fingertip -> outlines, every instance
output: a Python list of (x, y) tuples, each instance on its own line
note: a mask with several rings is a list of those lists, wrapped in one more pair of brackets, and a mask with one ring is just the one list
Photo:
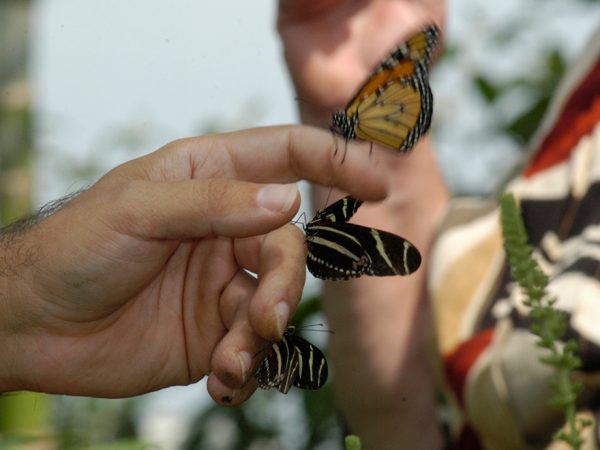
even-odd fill
[(255, 370), (255, 356), (263, 349), (266, 344), (250, 331), (250, 327), (247, 325), (247, 331), (230, 331), (220, 344), (216, 348), (211, 359), (211, 372), (216, 375), (223, 384), (232, 389), (238, 389), (244, 386), (252, 376)]
[(251, 379), (258, 361), (256, 357), (267, 345), (268, 348), (268, 343), (259, 338), (251, 327), (246, 318), (237, 320), (232, 329), (227, 332), (221, 341), (214, 350), (211, 359), (211, 372), (226, 386), (232, 389), (240, 389)]
[(213, 355), (211, 363), (212, 372), (217, 376), (225, 386), (234, 389), (238, 389), (242, 387), (246, 381), (249, 372), (251, 368), (252, 358), (248, 358), (241, 354), (246, 352), (237, 352), (233, 350), (224, 351), (218, 348)]
[(222, 406), (238, 406), (249, 398), (256, 390), (258, 386), (256, 381), (253, 376), (245, 385), (239, 388), (231, 388), (224, 383), (212, 372), (207, 379), (207, 391), (216, 403)]

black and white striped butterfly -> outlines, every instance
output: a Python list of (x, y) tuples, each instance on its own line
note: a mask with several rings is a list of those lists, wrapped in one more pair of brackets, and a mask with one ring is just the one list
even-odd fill
[(292, 385), (302, 389), (313, 390), (321, 388), (328, 379), (328, 367), (324, 354), (315, 346), (297, 334), (294, 326), (288, 326), (283, 335), (282, 340), (272, 345), (256, 371), (255, 376), (258, 382), (258, 386), (263, 389), (277, 388), (280, 392), (287, 394)]
[(306, 240), (308, 248), (307, 263), (308, 269), (315, 277), (328, 280), (335, 280), (355, 278), (364, 275), (382, 276), (399, 275), (407, 275), (417, 270), (421, 262), (421, 256), (417, 248), (406, 239), (388, 232), (354, 224), (347, 223), (363, 202), (348, 196), (317, 212), (315, 216), (305, 227)]

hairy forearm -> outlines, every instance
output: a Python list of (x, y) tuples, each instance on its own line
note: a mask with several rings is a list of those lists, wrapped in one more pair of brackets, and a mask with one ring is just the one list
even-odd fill
[(2, 357), (0, 364), (0, 393), (16, 390), (22, 388), (19, 374), (18, 345), (15, 338), (19, 334), (20, 324), (18, 306), (21, 302), (21, 297), (26, 288), (26, 284), (22, 286), (24, 278), (23, 271), (32, 263), (34, 256), (33, 252), (24, 242), (23, 231), (16, 232), (12, 229), (3, 229), (0, 233), (0, 353)]
[(21, 365), (23, 353), (20, 346), (22, 331), (32, 324), (36, 310), (28, 307), (35, 296), (33, 292), (34, 277), (32, 274), (37, 263), (42, 256), (41, 244), (37, 241), (37, 234), (36, 225), (62, 207), (79, 193), (74, 193), (49, 203), (33, 214), (12, 223), (0, 229), (0, 352), (2, 359), (0, 366), (0, 393), (28, 387), (22, 376), (24, 370)]

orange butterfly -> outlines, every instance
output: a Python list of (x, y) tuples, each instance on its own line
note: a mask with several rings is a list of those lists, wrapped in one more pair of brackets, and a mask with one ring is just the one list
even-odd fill
[(378, 143), (402, 152), (408, 152), (430, 127), (433, 107), (433, 98), (428, 79), (428, 73), (432, 57), (438, 43), (439, 31), (435, 25), (429, 25), (395, 48), (390, 54), (373, 72), (344, 109), (333, 114), (330, 129), (348, 139), (360, 139)]

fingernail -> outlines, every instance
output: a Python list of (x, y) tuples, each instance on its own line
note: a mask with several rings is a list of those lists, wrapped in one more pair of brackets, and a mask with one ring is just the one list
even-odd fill
[(287, 325), (289, 318), (289, 305), (285, 302), (280, 302), (275, 306), (277, 325), (279, 336), (283, 336), (284, 331), (287, 327)]
[(238, 358), (242, 374), (243, 384), (246, 384), (247, 381), (249, 368), (251, 367), (252, 361), (252, 356), (249, 352), (243, 351), (238, 352)]
[(292, 207), (298, 194), (297, 186), (294, 184), (269, 184), (260, 189), (257, 196), (257, 201), (260, 206), (268, 210), (276, 212), (286, 212)]

